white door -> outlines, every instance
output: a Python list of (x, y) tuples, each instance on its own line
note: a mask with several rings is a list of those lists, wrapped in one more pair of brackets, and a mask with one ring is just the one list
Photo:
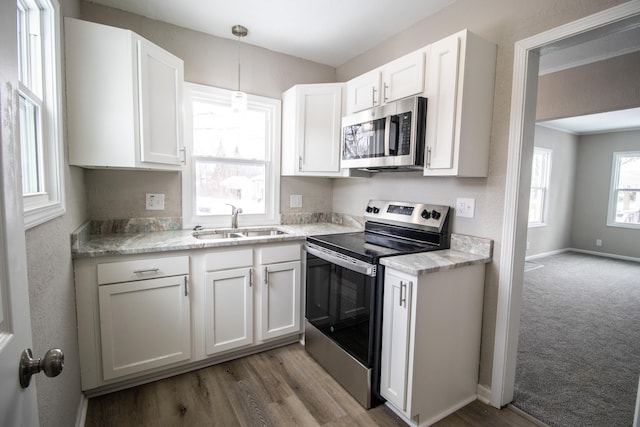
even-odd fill
[(406, 398), (408, 381), (410, 326), (410, 312), (412, 293), (412, 282), (395, 275), (388, 269), (385, 275), (383, 305), (383, 324), (381, 358), (381, 372), (380, 389), (381, 395), (395, 406), (403, 411), (407, 411)]
[(100, 325), (102, 344), (103, 380), (108, 380), (188, 360), (191, 356), (190, 303), (188, 293), (188, 276), (174, 276), (113, 284), (99, 286)]
[(253, 302), (252, 269), (248, 267), (239, 269), (217, 271), (206, 274), (205, 297), (205, 346), (206, 354), (210, 355), (246, 346), (253, 343)]
[(264, 266), (263, 273), (262, 296), (261, 339), (266, 340), (283, 336), (288, 334), (301, 332), (300, 327), (300, 313), (301, 261), (293, 261), (284, 263), (274, 264)]
[(3, 66), (0, 72), (0, 159), (0, 175), (2, 190), (0, 197), (0, 390), (0, 426), (38, 426), (38, 415), (35, 382), (32, 378), (30, 387), (22, 390), (18, 377), (18, 369), (21, 352), (32, 345), (29, 302), (27, 280), (26, 252), (23, 222), (21, 180), (19, 173), (19, 141), (17, 127), (17, 91), (14, 84), (4, 78), (13, 73), (6, 73)]

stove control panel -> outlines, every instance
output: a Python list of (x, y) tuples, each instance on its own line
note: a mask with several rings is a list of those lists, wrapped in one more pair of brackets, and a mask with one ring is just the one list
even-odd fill
[(448, 206), (409, 202), (384, 201), (380, 200), (370, 200), (365, 210), (364, 216), (366, 220), (384, 223), (393, 224), (416, 228), (441, 230), (448, 216), (449, 208)]

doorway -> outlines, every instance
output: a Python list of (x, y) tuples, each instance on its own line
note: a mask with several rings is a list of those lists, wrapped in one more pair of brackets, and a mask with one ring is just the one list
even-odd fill
[(536, 98), (540, 55), (544, 52), (590, 39), (596, 39), (604, 34), (618, 31), (637, 24), (640, 19), (640, 3), (632, 1), (526, 39), (516, 43), (514, 50), (514, 72), (509, 140), (509, 148), (505, 197), (504, 227), (502, 237), (503, 247), (500, 260), (501, 269), (499, 284), (491, 393), (490, 402), (492, 406), (501, 407), (512, 401), (514, 387), (520, 312), (524, 271), (523, 267), (525, 258), (530, 181), (536, 111)]

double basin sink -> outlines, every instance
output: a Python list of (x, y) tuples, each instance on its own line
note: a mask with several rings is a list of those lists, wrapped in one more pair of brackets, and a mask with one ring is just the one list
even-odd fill
[(241, 239), (261, 237), (280, 236), (288, 234), (289, 233), (273, 227), (265, 227), (263, 228), (231, 229), (203, 229), (194, 231), (192, 234), (196, 239), (205, 240), (228, 239)]

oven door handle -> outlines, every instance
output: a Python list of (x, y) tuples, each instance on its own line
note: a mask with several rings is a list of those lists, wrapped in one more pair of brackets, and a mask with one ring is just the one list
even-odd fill
[(331, 250), (307, 242), (305, 244), (305, 248), (307, 252), (319, 258), (352, 271), (372, 277), (376, 277), (377, 271), (376, 265), (370, 264), (365, 262)]

